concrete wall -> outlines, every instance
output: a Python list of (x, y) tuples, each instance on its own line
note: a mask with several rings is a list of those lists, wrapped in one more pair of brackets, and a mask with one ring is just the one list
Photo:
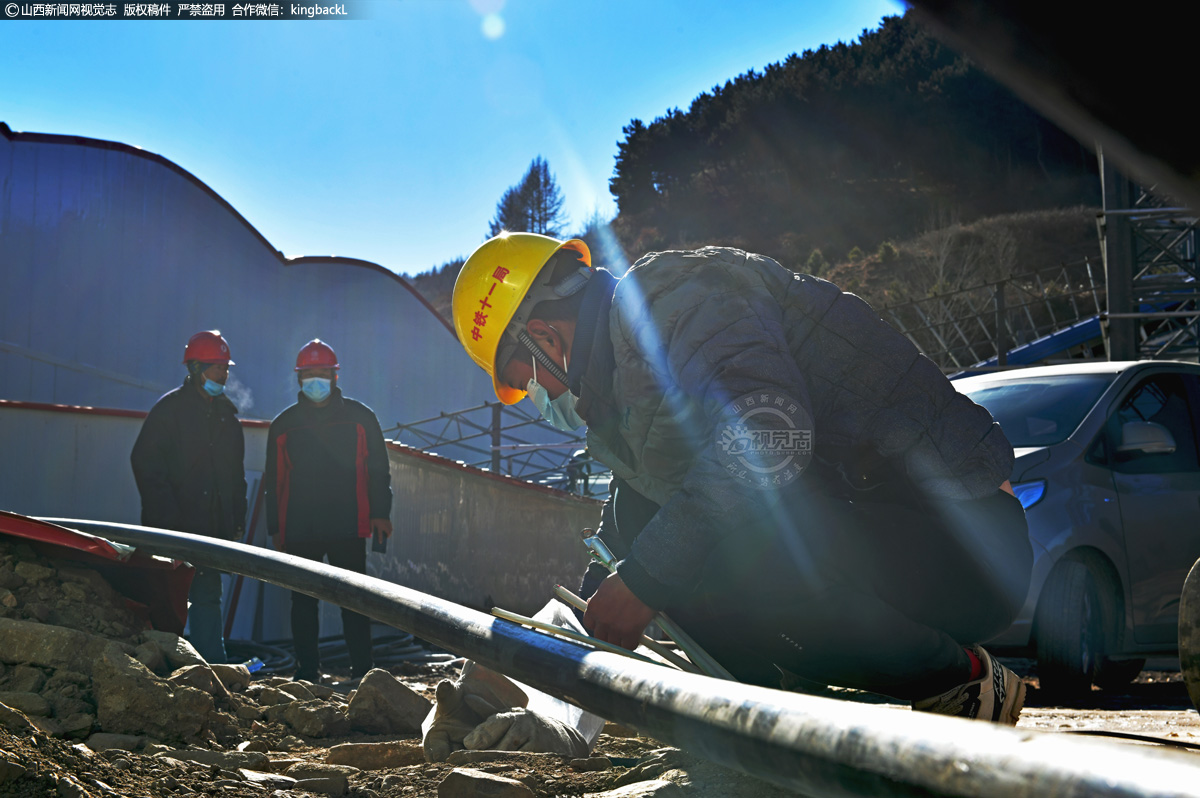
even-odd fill
[[(475, 469), (391, 443), (390, 448), (394, 536), (386, 554), (368, 554), (368, 573), (425, 592), (474, 607), (494, 605), (530, 615), (550, 599), (556, 581), (575, 587), (588, 561), (576, 533), (599, 522), (599, 503)], [(0, 509), (35, 516), (70, 517), (137, 524), (140, 516), (140, 502), (128, 457), (145, 413), (87, 408), (55, 407), (0, 401)], [(266, 640), (290, 638), (287, 591), (229, 577), (225, 594), (227, 613), (236, 601), (231, 638)], [(255, 517), (255, 497), (265, 462), (267, 426), (264, 422), (244, 422), (251, 519)], [(340, 633), (340, 614), (333, 608), (323, 609), (322, 635)], [(266, 547), (265, 511), (259, 509), (250, 542)]]

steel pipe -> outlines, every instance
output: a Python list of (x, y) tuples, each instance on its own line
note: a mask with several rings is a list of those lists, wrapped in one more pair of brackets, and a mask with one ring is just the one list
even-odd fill
[(1200, 797), (1200, 763), (1191, 755), (916, 713), (905, 710), (783, 692), (674, 671), (560, 640), (402, 586), (289, 555), (231, 542), (134, 526), (62, 519), (43, 519), (138, 546), (145, 551), (259, 579), (346, 607), (474, 660), (600, 716), (632, 726), (647, 735), (729, 767), (818, 798), (841, 796), (967, 796), (971, 798), (1063, 798), (1079, 796), (1137, 798)]

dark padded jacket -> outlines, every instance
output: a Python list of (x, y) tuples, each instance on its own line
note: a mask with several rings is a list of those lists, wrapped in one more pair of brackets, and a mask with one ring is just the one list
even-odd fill
[(271, 422), (264, 480), (269, 535), (279, 537), (280, 546), (286, 550), (286, 540), (300, 541), (370, 538), (370, 518), (390, 518), (392, 499), (389, 458), (378, 420), (370, 408), (345, 396), (334, 386), (329, 404), (319, 407), (300, 392), (298, 402), (285, 410)]
[[(581, 411), (588, 419), (588, 449), (635, 491), (661, 507), (637, 538), (619, 570), (625, 582), (646, 603), (660, 608), (691, 593), (704, 574), (716, 569), (750, 519), (760, 515), (779, 489), (833, 473), (848, 487), (898, 481), (915, 500), (954, 501), (990, 496), (1011, 475), (1013, 448), (987, 410), (957, 392), (937, 367), (860, 299), (819, 278), (790, 272), (769, 258), (732, 249), (708, 247), (697, 251), (652, 253), (639, 260), (617, 284), (604, 319), (580, 319), (581, 326), (596, 328), (579, 394)], [(756, 470), (738, 451), (748, 442), (805, 448), (796, 458), (767, 457)], [(800, 476), (794, 465), (808, 465)]]
[(236, 539), (242, 535), (247, 508), (246, 485), (244, 473), (244, 438), (236, 407), (223, 395), (210, 399), (201, 396), (189, 376), (182, 386), (162, 396), (145, 419), (131, 454), (131, 463), (142, 502), (142, 525), (228, 539)]

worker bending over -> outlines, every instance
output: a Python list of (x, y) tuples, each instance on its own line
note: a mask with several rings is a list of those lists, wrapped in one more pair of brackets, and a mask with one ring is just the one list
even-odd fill
[(940, 370), (860, 299), (819, 278), (790, 272), (769, 258), (724, 247), (647, 254), (620, 279), (592, 265), (586, 243), (515, 232), (487, 240), (466, 262), (454, 287), (453, 314), (459, 338), (472, 358), (492, 376), (495, 393), (507, 405), (529, 396), (546, 420), (564, 431), (587, 425), (587, 449), (614, 472), (599, 534), (621, 560), (611, 576), (594, 565), (584, 579), (585, 627), (601, 639), (632, 649), (656, 611), (665, 611), (742, 682), (779, 687), (781, 674), (912, 700), (914, 709), (1015, 724), (1025, 693), (1019, 678), (977, 645), (1008, 627), (1026, 596), (1032, 561), (1023, 509), (1008, 485), (1013, 448), (989, 412), (955, 391)]

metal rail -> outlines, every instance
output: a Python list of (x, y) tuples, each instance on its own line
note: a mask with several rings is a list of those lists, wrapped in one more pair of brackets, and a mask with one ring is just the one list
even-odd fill
[(551, 637), (399, 585), (297, 557), (232, 542), (127, 525), (65, 519), (43, 519), (140, 547), (146, 551), (252, 577), (346, 607), (472, 659), (603, 717), (615, 720), (713, 761), (817, 798), (840, 796), (958, 796), (1008, 798), (1085, 796), (1134, 798), (1200, 796), (1200, 763), (1191, 755), (1010, 728), (748, 686), (641, 663)]

